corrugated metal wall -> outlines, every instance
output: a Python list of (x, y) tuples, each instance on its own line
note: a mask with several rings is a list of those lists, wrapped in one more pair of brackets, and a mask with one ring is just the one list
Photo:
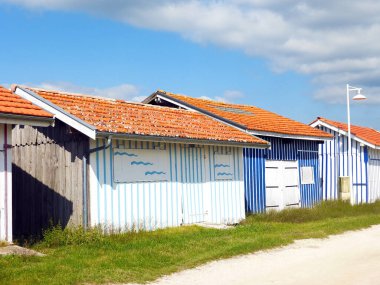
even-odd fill
[[(244, 159), (244, 173), (245, 195), (245, 206), (246, 212), (255, 213), (264, 212), (266, 207), (265, 204), (265, 160), (297, 160), (299, 163), (299, 169), (304, 166), (314, 166), (314, 177), (317, 178), (319, 169), (318, 152), (318, 142), (314, 141), (286, 139), (270, 137), (262, 137), (263, 139), (271, 142), (271, 150), (262, 150), (245, 148), (243, 153)], [(320, 182), (316, 179), (315, 184), (300, 185), (301, 197), (301, 207), (309, 207), (321, 200)]]
[[(91, 225), (99, 224), (118, 229), (142, 228), (149, 230), (204, 221), (212, 223), (235, 223), (245, 217), (244, 204), (244, 187), (242, 171), (242, 149), (231, 147), (201, 146), (191, 146), (182, 144), (142, 142), (138, 141), (113, 140), (112, 147), (92, 154), (90, 158), (90, 207)], [(141, 149), (167, 149), (170, 173), (167, 181), (145, 182), (131, 182), (115, 183), (113, 176), (113, 157), (115, 148), (128, 150)], [(232, 154), (234, 172), (232, 180), (216, 180), (215, 173), (215, 154)], [(105, 140), (98, 140), (92, 143), (91, 148), (98, 147), (105, 144)], [(124, 171), (128, 171), (127, 164)]]
[(7, 145), (11, 145), (11, 134), (12, 126), (8, 125), (0, 124), (0, 240), (12, 241), (12, 163), (12, 153), (10, 148), (6, 148)]
[[(320, 127), (320, 129), (334, 135), (333, 141), (329, 141), (319, 147), (321, 169), (320, 170), (320, 176), (322, 181), (323, 200), (337, 199), (339, 198), (338, 179), (341, 176), (348, 176), (348, 137), (339, 135), (337, 132), (325, 127)], [(361, 146), (360, 143), (352, 139), (351, 141), (352, 145), (351, 153), (352, 159), (352, 178), (354, 203), (358, 203), (369, 202), (368, 179), (368, 150), (366, 146)]]

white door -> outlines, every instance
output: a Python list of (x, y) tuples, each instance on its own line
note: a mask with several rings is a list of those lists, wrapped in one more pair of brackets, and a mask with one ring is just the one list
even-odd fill
[(206, 192), (204, 184), (206, 175), (205, 170), (205, 163), (206, 155), (203, 148), (196, 147), (184, 148), (183, 152), (185, 159), (183, 159), (184, 181), (182, 188), (182, 200), (183, 222), (184, 224), (188, 224), (200, 222), (204, 222), (206, 220), (207, 212)]
[(374, 202), (379, 199), (380, 199), (380, 159), (369, 159), (369, 200), (370, 202)]
[(279, 161), (267, 160), (265, 163), (266, 199), (266, 207), (280, 210), (289, 207), (299, 207), (300, 205), (299, 175), (298, 168), (298, 161)]

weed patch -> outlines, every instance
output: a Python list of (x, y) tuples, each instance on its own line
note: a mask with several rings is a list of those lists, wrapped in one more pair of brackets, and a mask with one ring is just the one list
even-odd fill
[(154, 280), (158, 277), (188, 268), (191, 268), (209, 261), (257, 251), (290, 244), (296, 239), (315, 238), (323, 238), (333, 234), (338, 234), (348, 230), (355, 230), (368, 227), (375, 224), (380, 224), (380, 202), (364, 205), (352, 206), (348, 203), (338, 202), (325, 202), (311, 209), (292, 209), (279, 212), (271, 212), (267, 214), (251, 215), (244, 221), (236, 227), (225, 230), (208, 229), (195, 226), (172, 228), (159, 230), (152, 232), (135, 232), (117, 233), (109, 232), (105, 236), (101, 227), (85, 231), (80, 227), (63, 229), (59, 227), (54, 227), (44, 232), (44, 240), (31, 247), (48, 254), (44, 257), (27, 257), (9, 256), (0, 258), (0, 284), (84, 284), (120, 283), (137, 282), (142, 283)]

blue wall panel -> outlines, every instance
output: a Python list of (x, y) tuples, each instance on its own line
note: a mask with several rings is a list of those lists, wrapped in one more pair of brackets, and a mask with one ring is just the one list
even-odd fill
[(259, 213), (265, 211), (265, 160), (283, 160), (288, 161), (293, 160), (297, 160), (299, 164), (299, 169), (304, 166), (310, 166), (314, 167), (314, 175), (315, 183), (304, 185), (300, 183), (301, 207), (310, 207), (314, 204), (322, 199), (322, 193), (320, 187), (319, 173), (318, 142), (305, 140), (286, 139), (271, 137), (260, 137), (271, 143), (271, 150), (262, 150), (247, 148), (243, 150), (244, 160), (244, 174), (245, 196), (245, 202), (246, 212), (251, 213)]

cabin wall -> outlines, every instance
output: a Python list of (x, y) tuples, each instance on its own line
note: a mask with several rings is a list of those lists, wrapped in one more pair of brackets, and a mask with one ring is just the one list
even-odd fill
[(313, 167), (314, 175), (315, 180), (313, 184), (301, 184), (301, 180), (299, 183), (301, 203), (301, 207), (310, 207), (317, 202), (321, 200), (321, 194), (319, 176), (318, 142), (314, 141), (302, 140), (285, 139), (270, 137), (260, 137), (271, 143), (271, 149), (264, 150), (260, 149), (244, 148), (244, 172), (245, 194), (245, 208), (247, 213), (256, 213), (265, 212), (266, 208), (266, 193), (265, 170), (265, 161), (271, 160), (278, 161), (297, 161), (299, 172), (302, 167), (308, 166)]
[(22, 238), (34, 235), (40, 235), (42, 231), (52, 225), (60, 224), (63, 228), (69, 225), (82, 225), (83, 163), (83, 156), (88, 150), (90, 141), (87, 137), (57, 120), (54, 127), (15, 126), (12, 132), (13, 142), (13, 210), (13, 223), (15, 236)]
[[(340, 134), (326, 127), (320, 127), (318, 128), (333, 135), (334, 137), (332, 141), (329, 141), (319, 147), (321, 169), (320, 170), (320, 175), (322, 182), (322, 191), (324, 200), (334, 200), (339, 198), (339, 176), (349, 176), (348, 165), (348, 137), (340, 135)], [(358, 142), (352, 139), (351, 142), (352, 146), (351, 150), (352, 164), (352, 181), (353, 191), (352, 195), (354, 203), (362, 203), (370, 201), (370, 195), (368, 185), (368, 148), (362, 145)], [(371, 152), (373, 156), (375, 154)]]
[(0, 124), (0, 241), (3, 240), (10, 242), (12, 241), (12, 186), (12, 153), (10, 148), (7, 146), (11, 144), (11, 135), (12, 125)]
[(376, 200), (380, 200), (380, 150), (370, 149), (368, 151), (368, 178), (369, 198), (368, 196), (369, 202), (375, 202)]
[[(236, 223), (245, 217), (244, 206), (244, 188), (242, 172), (242, 148), (179, 144), (175, 143), (160, 143), (122, 140), (113, 140), (111, 148), (90, 154), (90, 198), (91, 226), (100, 225), (120, 230), (141, 229), (151, 230), (161, 228), (201, 222), (212, 223)], [(91, 144), (92, 149), (106, 144), (105, 140), (99, 139)], [(218, 160), (231, 159), (228, 163), (218, 163)], [(148, 173), (150, 177), (145, 177), (144, 173)]]

